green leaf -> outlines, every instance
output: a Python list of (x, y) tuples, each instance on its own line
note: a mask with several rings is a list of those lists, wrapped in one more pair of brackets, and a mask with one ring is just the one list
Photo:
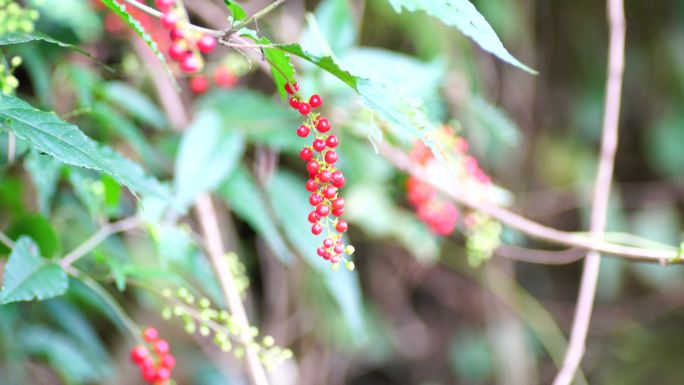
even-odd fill
[(33, 150), (29, 154), (25, 163), (27, 169), (35, 186), (39, 210), (43, 215), (48, 215), (50, 211), (50, 202), (55, 192), (63, 165), (51, 157), (42, 155), (37, 151)]
[(224, 0), (224, 3), (233, 16), (233, 21), (239, 21), (247, 19), (247, 14), (245, 10), (236, 1), (230, 0)]
[(252, 176), (246, 168), (242, 167), (238, 167), (230, 178), (220, 188), (220, 194), (227, 202), (232, 211), (252, 227), (260, 236), (264, 238), (278, 258), (284, 263), (288, 263), (292, 260), (292, 256), (280, 234), (267, 209), (267, 205)]
[(186, 205), (192, 201), (199, 195), (215, 188), (232, 172), (242, 155), (244, 148), (244, 138), (240, 131), (232, 129), (226, 129), (219, 114), (214, 111), (206, 110), (200, 112), (184, 134), (181, 143), (175, 169), (175, 177), (174, 184), (177, 203), (182, 206)]
[(268, 192), (274, 208), (284, 228), (285, 234), (297, 248), (308, 264), (314, 268), (324, 280), (328, 289), (337, 302), (347, 324), (357, 339), (361, 341), (364, 337), (364, 325), (361, 292), (357, 273), (342, 269), (336, 272), (331, 271), (329, 262), (323, 260), (316, 255), (316, 249), (320, 243), (320, 239), (310, 233), (310, 224), (305, 215), (310, 209), (307, 192), (304, 188), (304, 182), (287, 172), (279, 172), (271, 180), (268, 187)]
[(65, 293), (68, 287), (68, 281), (66, 273), (56, 264), (40, 257), (38, 246), (28, 237), (23, 236), (18, 239), (5, 267), (3, 275), (3, 286), (0, 292), (0, 305), (20, 301), (41, 300), (61, 295)]
[(105, 98), (122, 109), (141, 122), (147, 125), (161, 130), (167, 126), (167, 121), (165, 115), (149, 97), (137, 89), (130, 86), (123, 82), (113, 81), (105, 84), (104, 89)]
[(331, 56), (317, 56), (303, 50), (299, 44), (277, 44), (276, 48), (299, 57), (316, 65), (339, 79), (348, 85), (354, 90), (358, 91), (357, 84), (359, 78), (340, 68)]
[(81, 132), (77, 126), (61, 120), (53, 113), (44, 112), (34, 108), (27, 103), (15, 97), (6, 95), (0, 95), (0, 124), (11, 129), (18, 138), (26, 140), (37, 150), (47, 154), (66, 164), (97, 170), (106, 173), (125, 185), (134, 192), (145, 194), (153, 194), (165, 198), (168, 194), (156, 179), (146, 176), (140, 166), (118, 154), (108, 147), (101, 146)]
[(38, 246), (42, 253), (42, 257), (50, 258), (56, 255), (60, 249), (60, 238), (50, 222), (46, 218), (39, 214), (30, 213), (19, 216), (12, 222), (6, 233), (13, 239), (17, 239), (22, 235), (30, 237)]
[(357, 38), (357, 28), (354, 21), (349, 1), (347, 0), (325, 0), (320, 2), (315, 11), (313, 21), (307, 18), (309, 25), (303, 34), (301, 39), (302, 45), (315, 54), (321, 54), (325, 53), (324, 49), (328, 47), (336, 55), (340, 55), (351, 49)]
[(398, 14), (404, 8), (412, 12), (421, 10), (434, 17), (440, 20), (447, 25), (456, 28), (479, 45), (480, 47), (498, 57), (502, 60), (532, 74), (537, 74), (538, 72), (530, 68), (511, 55), (505, 48), (494, 30), (469, 0), (388, 0)]
[(145, 30), (138, 20), (133, 17), (127, 10), (125, 5), (121, 4), (114, 0), (101, 0), (103, 4), (104, 4), (124, 21), (129, 27), (133, 29), (138, 36), (145, 42), (161, 62), (171, 80), (178, 90), (180, 89), (171, 70), (168, 66), (164, 56), (160, 51), (156, 43)]
[(36, 31), (31, 33), (23, 32), (14, 32), (0, 35), (0, 46), (19, 44), (36, 41), (42, 41), (58, 45), (58, 46), (71, 49), (90, 58), (93, 58), (88, 52), (74, 45), (60, 41), (42, 33)]

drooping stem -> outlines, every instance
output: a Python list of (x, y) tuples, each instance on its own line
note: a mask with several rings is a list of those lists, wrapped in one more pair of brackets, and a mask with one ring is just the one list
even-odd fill
[[(590, 237), (594, 240), (600, 240), (605, 229), (610, 192), (614, 166), (614, 162), (618, 141), (618, 132), (621, 98), (622, 82), (624, 67), (625, 33), (626, 28), (625, 23), (623, 0), (607, 0), (609, 35), (608, 63), (602, 132), (602, 143), (592, 205), (592, 210), (590, 228)], [(592, 250), (586, 256), (568, 349), (562, 366), (554, 381), (553, 385), (570, 385), (584, 355), (587, 335), (592, 313), (600, 266), (600, 255), (598, 251)]]

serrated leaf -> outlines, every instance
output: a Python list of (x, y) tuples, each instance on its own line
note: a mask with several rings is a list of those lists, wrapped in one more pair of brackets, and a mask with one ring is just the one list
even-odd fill
[(36, 31), (31, 33), (23, 32), (13, 32), (0, 35), (0, 46), (9, 45), (20, 44), (35, 41), (42, 41), (58, 45), (59, 46), (73, 50), (92, 59), (92, 56), (88, 52), (74, 45), (60, 41), (42, 33)]
[(114, 0), (99, 0), (105, 5), (125, 22), (148, 46), (152, 50), (156, 57), (160, 60), (168, 75), (177, 89), (180, 89), (172, 72), (167, 63), (165, 58), (159, 49), (156, 43), (146, 31), (139, 21), (132, 16), (127, 10), (125, 5), (119, 3)]
[(228, 9), (231, 13), (234, 21), (239, 21), (247, 19), (247, 13), (236, 1), (228, 0), (224, 0), (224, 3)]
[(238, 167), (229, 179), (220, 188), (220, 194), (227, 202), (232, 211), (248, 224), (264, 238), (278, 258), (284, 263), (288, 263), (292, 260), (292, 256), (280, 234), (268, 211), (264, 199), (261, 195), (255, 181), (249, 171), (243, 167)]
[(357, 86), (358, 77), (355, 76), (339, 67), (332, 57), (328, 56), (317, 56), (303, 50), (299, 44), (280, 44), (275, 46), (281, 50), (297, 56), (314, 64), (336, 77), (348, 85), (353, 89), (358, 91)]
[(37, 110), (27, 103), (15, 97), (6, 95), (0, 95), (0, 124), (11, 129), (16, 136), (29, 142), (33, 148), (49, 155), (66, 164), (97, 170), (105, 173), (111, 176), (134, 192), (145, 194), (153, 194), (165, 198), (168, 194), (156, 179), (146, 176), (140, 166), (118, 154), (108, 147), (102, 146), (88, 137), (76, 126), (61, 120), (55, 114)]
[(508, 52), (491, 26), (470, 1), (466, 0), (388, 0), (398, 14), (404, 8), (412, 12), (419, 11), (423, 11), (433, 17), (437, 18), (447, 25), (457, 28), (465, 35), (470, 38), (483, 49), (498, 57), (502, 60), (523, 70), (532, 74), (537, 74), (537, 72), (522, 63)]
[(3, 286), (0, 292), (0, 305), (20, 301), (41, 300), (61, 295), (65, 293), (68, 287), (68, 281), (66, 273), (56, 264), (40, 257), (38, 246), (28, 237), (23, 236), (18, 239), (14, 248), (4, 269), (3, 278)]
[(240, 131), (226, 128), (219, 114), (214, 111), (206, 110), (200, 112), (190, 126), (183, 135), (175, 168), (175, 176), (174, 185), (177, 204), (181, 206), (187, 205), (202, 193), (213, 190), (231, 173), (242, 155), (244, 148), (244, 138)]

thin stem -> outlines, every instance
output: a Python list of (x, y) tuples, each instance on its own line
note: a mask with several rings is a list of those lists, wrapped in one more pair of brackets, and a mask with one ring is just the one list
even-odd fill
[[(602, 142), (593, 200), (590, 228), (592, 239), (597, 240), (601, 239), (605, 228), (607, 217), (607, 211), (613, 174), (615, 156), (617, 148), (623, 72), (624, 72), (625, 28), (624, 6), (622, 0), (607, 0), (609, 32), (610, 37), (609, 44), (606, 90), (602, 132)], [(554, 385), (569, 385), (573, 380), (585, 351), (586, 339), (591, 318), (598, 279), (600, 264), (600, 253), (592, 249), (586, 256), (568, 349), (561, 369), (554, 380)]]
[(239, 31), (242, 28), (248, 25), (271, 12), (280, 5), (287, 0), (277, 0), (262, 9), (247, 19), (246, 19), (230, 29), (229, 34), (235, 31)]
[(10, 249), (12, 249), (15, 247), (15, 243), (8, 235), (1, 231), (0, 232), (0, 242)]
[(572, 263), (582, 259), (587, 251), (576, 248), (558, 251), (540, 250), (526, 248), (513, 245), (501, 245), (493, 252), (497, 256), (523, 262), (542, 264), (548, 264), (555, 265)]
[[(155, 9), (139, 2), (135, 0), (121, 0), (144, 12), (154, 17), (160, 18), (162, 15), (162, 13)], [(188, 23), (188, 27), (199, 32), (216, 37), (221, 37), (224, 33), (223, 31), (214, 30), (198, 26)]]
[(110, 236), (117, 233), (127, 231), (133, 229), (141, 224), (140, 218), (136, 216), (132, 216), (114, 223), (107, 224), (103, 226), (94, 234), (83, 243), (60, 260), (60, 265), (63, 267), (70, 266), (82, 257), (88, 253)]
[(7, 161), (9, 164), (13, 163), (15, 157), (16, 149), (16, 137), (13, 132), (10, 130), (8, 132), (8, 146)]
[[(198, 219), (207, 243), (207, 252), (219, 280), (220, 285), (228, 306), (228, 310), (233, 316), (242, 330), (249, 331), (249, 322), (240, 295), (228, 266), (224, 260), (225, 250), (216, 213), (211, 197), (206, 193), (197, 198), (195, 203)], [(256, 351), (248, 348), (246, 351), (246, 359), (251, 382), (255, 385), (268, 385), (264, 369)], [(248, 338), (243, 335), (243, 342), (247, 342)]]

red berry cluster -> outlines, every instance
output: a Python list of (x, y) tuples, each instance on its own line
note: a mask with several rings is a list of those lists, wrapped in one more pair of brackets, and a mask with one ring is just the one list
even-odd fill
[(142, 379), (149, 384), (160, 385), (164, 385), (168, 384), (171, 377), (172, 371), (176, 364), (175, 358), (170, 352), (170, 347), (167, 341), (159, 338), (159, 335), (156, 329), (150, 327), (143, 330), (143, 338), (146, 344), (137, 346), (131, 349), (130, 356), (131, 360), (140, 367)]
[[(410, 176), (406, 183), (408, 201), (415, 209), (419, 219), (427, 225), (430, 230), (439, 235), (448, 235), (453, 231), (457, 224), (460, 214), (459, 210), (454, 204), (440, 196), (436, 188), (416, 177)], [(441, 135), (440, 142), (446, 148), (453, 150), (453, 164), (460, 165), (461, 181), (468, 183), (473, 182), (477, 185), (489, 185), (491, 181), (489, 177), (480, 167), (476, 159), (467, 153), (469, 145), (465, 139), (455, 135), (446, 127), (437, 134)], [(410, 154), (411, 159), (425, 168), (442, 168), (430, 149), (421, 142), (416, 142)]]
[(338, 137), (328, 133), (331, 129), (331, 125), (328, 119), (313, 111), (322, 106), (323, 101), (319, 95), (314, 94), (308, 100), (301, 95), (297, 83), (285, 84), (285, 89), (290, 96), (289, 102), (291, 107), (299, 111), (301, 115), (306, 117), (306, 121), (297, 128), (296, 133), (300, 138), (307, 138), (313, 132), (313, 140), (310, 146), (303, 147), (300, 153), (300, 158), (306, 162), (306, 169), (310, 177), (305, 185), (306, 190), (310, 192), (309, 202), (314, 208), (308, 215), (308, 220), (312, 224), (311, 231), (314, 235), (321, 235), (325, 230), (326, 236), (321, 245), (317, 250), (317, 254), (324, 259), (334, 264), (338, 263), (344, 258), (342, 254), (346, 251), (349, 255), (354, 248), (349, 246), (345, 247), (342, 240), (342, 234), (348, 230), (348, 223), (340, 218), (344, 213), (345, 201), (339, 194), (339, 189), (345, 185), (345, 177), (341, 170), (336, 168), (335, 164), (338, 160), (338, 155), (335, 149), (339, 143)]
[(160, 19), (161, 25), (169, 31), (172, 43), (168, 50), (169, 57), (174, 61), (178, 62), (181, 70), (187, 73), (197, 73), (204, 67), (204, 61), (201, 54), (209, 54), (216, 48), (217, 44), (216, 38), (212, 36), (200, 34), (188, 28), (187, 20), (183, 20), (185, 14), (181, 9), (177, 9), (175, 0), (155, 0), (155, 5), (162, 14)]
[[(215, 85), (220, 88), (231, 88), (235, 86), (238, 80), (237, 76), (233, 72), (229, 67), (220, 66), (214, 71), (212, 79)], [(203, 75), (199, 75), (190, 79), (189, 85), (191, 90), (196, 96), (204, 93), (211, 87), (211, 83), (208, 77)]]

